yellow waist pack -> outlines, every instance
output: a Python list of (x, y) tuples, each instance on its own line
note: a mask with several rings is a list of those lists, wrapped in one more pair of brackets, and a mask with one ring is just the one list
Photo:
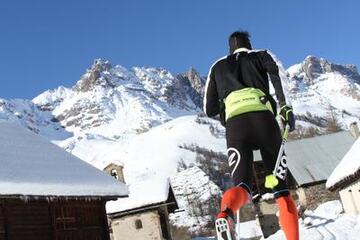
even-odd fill
[(259, 89), (255, 88), (243, 88), (245, 89), (237, 90), (232, 92), (226, 97), (225, 101), (225, 111), (226, 121), (231, 118), (238, 115), (243, 114), (248, 112), (263, 111), (269, 110), (269, 111), (273, 112), (270, 101), (268, 99), (265, 93)]

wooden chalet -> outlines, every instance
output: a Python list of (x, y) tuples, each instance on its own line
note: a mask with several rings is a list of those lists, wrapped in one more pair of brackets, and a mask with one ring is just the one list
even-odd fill
[(20, 126), (0, 120), (0, 240), (110, 240), (105, 205), (106, 201), (114, 200), (120, 197), (126, 197), (128, 193), (126, 186), (67, 152), (40, 136)]

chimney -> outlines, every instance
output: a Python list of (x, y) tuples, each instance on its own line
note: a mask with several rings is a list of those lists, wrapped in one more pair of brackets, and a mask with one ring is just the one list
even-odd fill
[(124, 168), (122, 164), (118, 164), (110, 163), (107, 167), (103, 168), (105, 169), (103, 170), (111, 176), (123, 183), (125, 183), (123, 169)]
[(360, 135), (359, 126), (358, 128), (357, 122), (354, 122), (350, 124), (350, 127), (349, 125), (351, 135), (356, 139), (358, 139)]

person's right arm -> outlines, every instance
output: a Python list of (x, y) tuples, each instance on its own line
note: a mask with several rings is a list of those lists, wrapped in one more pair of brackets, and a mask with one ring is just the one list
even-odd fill
[(262, 59), (263, 65), (269, 76), (271, 82), (274, 88), (276, 97), (279, 103), (280, 107), (287, 105), (286, 98), (284, 93), (282, 84), (281, 79), (279, 73), (279, 68), (277, 64), (273, 58), (267, 51), (263, 51), (262, 55)]
[(279, 113), (282, 121), (284, 125), (285, 125), (289, 124), (290, 128), (290, 132), (291, 131), (295, 130), (295, 118), (291, 104), (287, 103), (283, 88), (283, 87), (279, 73), (279, 67), (272, 56), (266, 51), (262, 51), (262, 59), (263, 65), (269, 76), (271, 82), (274, 88), (276, 97), (279, 103), (280, 107), (280, 111)]

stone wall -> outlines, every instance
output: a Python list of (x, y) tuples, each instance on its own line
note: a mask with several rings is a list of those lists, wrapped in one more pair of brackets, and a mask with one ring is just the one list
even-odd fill
[(171, 225), (171, 229), (172, 237), (173, 240), (191, 240), (191, 236), (188, 229), (184, 227), (178, 227)]
[[(113, 240), (122, 240), (126, 239), (137, 240), (145, 240), (143, 239), (152, 240), (163, 240), (162, 236), (159, 215), (157, 211), (152, 211), (150, 212), (146, 212), (129, 216), (125, 216), (121, 218), (115, 219), (111, 221), (112, 235)], [(141, 221), (142, 228), (136, 230), (135, 221), (140, 219)]]
[(253, 203), (249, 203), (242, 207), (240, 211), (241, 221), (242, 222), (254, 220), (256, 217), (256, 212)]
[[(267, 200), (260, 200), (255, 206), (258, 220), (263, 233), (264, 237), (267, 237), (277, 232), (280, 228), (277, 215), (278, 209), (275, 199), (271, 199)], [(295, 191), (291, 191), (291, 195), (293, 199), (297, 202), (298, 198)]]
[(319, 205), (325, 202), (333, 200), (340, 200), (339, 192), (337, 191), (331, 192), (325, 188), (325, 183), (315, 185), (306, 187), (302, 187), (298, 188), (296, 192), (299, 198), (299, 203), (303, 208), (312, 210), (316, 208)]
[(359, 214), (360, 212), (360, 180), (358, 180), (358, 181), (352, 184), (340, 191), (341, 200), (345, 211), (347, 213), (355, 214)]

